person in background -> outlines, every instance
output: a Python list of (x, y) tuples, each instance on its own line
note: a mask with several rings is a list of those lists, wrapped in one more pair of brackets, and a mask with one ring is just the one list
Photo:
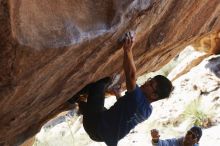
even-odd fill
[(159, 131), (157, 129), (153, 129), (151, 130), (152, 144), (154, 146), (199, 146), (199, 141), (202, 135), (202, 130), (201, 128), (197, 126), (193, 126), (192, 128), (187, 131), (185, 136), (183, 137), (178, 138), (174, 138), (162, 140), (160, 138)]

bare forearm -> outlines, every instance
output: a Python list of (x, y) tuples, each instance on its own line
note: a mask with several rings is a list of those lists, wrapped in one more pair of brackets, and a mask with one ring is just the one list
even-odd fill
[(136, 68), (134, 62), (132, 51), (133, 37), (132, 37), (130, 32), (126, 33), (126, 35), (125, 40), (123, 45), (124, 55), (123, 65), (126, 79), (126, 83), (127, 91), (131, 91), (135, 89), (136, 85)]
[(133, 57), (132, 50), (125, 50), (124, 53), (124, 59), (123, 63), (126, 80), (126, 84), (128, 92), (129, 91), (133, 91), (131, 90), (135, 89), (136, 83), (136, 69)]

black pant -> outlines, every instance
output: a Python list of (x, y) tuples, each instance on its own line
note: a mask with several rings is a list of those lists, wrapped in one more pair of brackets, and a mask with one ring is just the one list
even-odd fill
[(85, 130), (88, 134), (92, 140), (99, 141), (103, 141), (103, 139), (98, 130), (98, 126), (100, 122), (100, 113), (107, 109), (104, 108), (105, 92), (106, 84), (107, 83), (103, 81), (103, 79), (89, 85), (90, 86), (89, 90), (89, 94), (87, 99), (87, 103), (85, 111), (83, 114), (83, 125)]

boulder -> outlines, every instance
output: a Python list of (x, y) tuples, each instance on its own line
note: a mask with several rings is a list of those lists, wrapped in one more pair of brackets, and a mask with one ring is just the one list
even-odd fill
[[(144, 73), (157, 70), (180, 52), (183, 47), (204, 36), (212, 32), (217, 32), (220, 28), (220, 0), (206, 0), (196, 1), (186, 0), (182, 1), (178, 0), (125, 0), (121, 1), (115, 0), (46, 0), (0, 0), (0, 111), (0, 145), (16, 145), (20, 144), (40, 130), (40, 127), (53, 116), (60, 112), (67, 100), (74, 95), (89, 83), (107, 76), (111, 76), (123, 73), (122, 64), (123, 56), (123, 52), (121, 48), (121, 41), (125, 32), (132, 31), (135, 35), (134, 47), (133, 52), (138, 76)], [(124, 77), (120, 79), (124, 82)]]

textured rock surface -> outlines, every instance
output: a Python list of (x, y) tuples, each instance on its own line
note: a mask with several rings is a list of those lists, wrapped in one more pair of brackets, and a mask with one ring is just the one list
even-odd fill
[(48, 0), (0, 0), (0, 108), (0, 145), (12, 145), (20, 143), (38, 131), (42, 124), (46, 122), (53, 114), (57, 113), (60, 106), (73, 95), (88, 83), (113, 74), (122, 72), (122, 51), (118, 42), (122, 35), (129, 30), (135, 31), (136, 35), (136, 39), (134, 45), (134, 52), (135, 62), (137, 66), (138, 75), (142, 74), (146, 71), (154, 71), (166, 63), (172, 58), (186, 45), (200, 37), (209, 33), (220, 29), (220, 0), (210, 0), (195, 1), (187, 0), (182, 1), (176, 0), (126, 0), (122, 1), (112, 0)]

